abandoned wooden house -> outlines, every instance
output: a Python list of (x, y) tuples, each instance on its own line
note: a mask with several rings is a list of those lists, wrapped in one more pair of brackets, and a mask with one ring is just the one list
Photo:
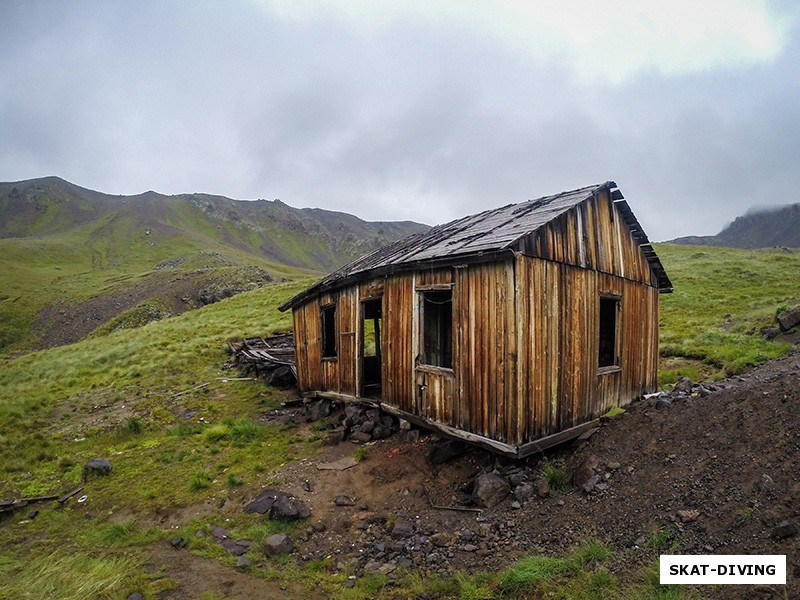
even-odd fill
[(471, 215), (398, 241), (346, 265), (288, 301), (280, 310), (293, 309), (299, 388), (307, 396), (359, 401), (370, 399), (386, 411), (445, 434), (479, 444), (506, 455), (520, 457), (579, 435), (603, 414), (657, 388), (659, 293), (671, 292), (671, 282), (640, 225), (613, 181)]

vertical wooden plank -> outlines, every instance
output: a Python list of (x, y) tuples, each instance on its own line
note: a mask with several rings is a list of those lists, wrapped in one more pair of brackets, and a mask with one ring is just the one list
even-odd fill
[(505, 382), (503, 398), (503, 425), (502, 430), (503, 438), (507, 443), (519, 444), (515, 433), (516, 429), (517, 373), (518, 350), (516, 330), (520, 327), (519, 320), (520, 316), (516, 311), (516, 261), (508, 261), (503, 267), (504, 285), (504, 300), (503, 317), (505, 368)]
[(514, 285), (514, 295), (515, 317), (510, 330), (516, 334), (516, 359), (514, 367), (516, 382), (516, 391), (512, 409), (513, 415), (513, 435), (509, 437), (515, 444), (521, 444), (525, 438), (524, 416), (529, 400), (530, 391), (528, 375), (532, 368), (526, 334), (529, 330), (531, 317), (527, 300), (528, 290), (528, 260), (522, 254), (515, 256)]
[(486, 433), (490, 438), (495, 438), (497, 434), (497, 417), (498, 399), (502, 376), (499, 367), (499, 357), (497, 353), (497, 339), (500, 333), (499, 323), (497, 317), (497, 279), (494, 265), (486, 265), (483, 269), (485, 276), (485, 296), (488, 300), (485, 310), (487, 328), (483, 337), (482, 344), (486, 350), (484, 371), (485, 393), (483, 400), (487, 416), (486, 423)]

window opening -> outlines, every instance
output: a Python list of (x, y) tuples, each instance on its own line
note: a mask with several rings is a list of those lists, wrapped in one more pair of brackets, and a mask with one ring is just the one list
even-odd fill
[(617, 339), (619, 300), (618, 298), (606, 298), (600, 297), (600, 304), (599, 337), (599, 368), (619, 365), (617, 349)]
[(453, 344), (452, 317), (452, 290), (438, 290), (434, 291), (421, 292), (422, 334), (422, 364), (447, 368), (452, 368), (452, 348)]
[(322, 358), (334, 358), (337, 356), (336, 333), (336, 324), (335, 322), (336, 306), (334, 305), (322, 307), (321, 319), (322, 323)]

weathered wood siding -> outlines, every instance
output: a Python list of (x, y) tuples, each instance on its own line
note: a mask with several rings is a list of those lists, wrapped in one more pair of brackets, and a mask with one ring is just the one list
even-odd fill
[[(543, 260), (520, 256), (516, 265), (519, 373), (517, 429), (513, 438), (521, 441), (538, 439), (601, 416), (612, 407), (626, 404), (642, 394), (654, 391), (657, 380), (658, 334), (658, 290), (619, 277)], [(604, 294), (619, 298), (620, 308), (617, 318), (619, 368), (598, 369), (600, 300)]]
[(415, 304), (413, 274), (388, 277), (384, 283), (383, 305), (383, 325), (382, 348), (383, 355), (382, 376), (382, 396), (384, 401), (404, 411), (418, 414), (419, 407), (413, 385), (414, 372), (412, 353), (412, 320)]
[(604, 191), (596, 198), (579, 205), (520, 241), (520, 251), (527, 255), (608, 273), (636, 281), (658, 286), (647, 260), (634, 240), (625, 222), (608, 193)]
[(514, 298), (513, 264), (510, 260), (458, 269), (454, 292), (454, 365), (456, 390), (454, 426), (503, 442), (511, 442), (517, 418), (515, 405), (517, 368), (516, 349), (517, 343)]
[[(396, 409), (517, 447), (599, 417), (614, 406), (622, 405), (656, 388), (658, 352), (658, 288), (649, 265), (607, 192), (575, 207), (519, 242), (515, 252), (498, 256), (498, 261), (421, 270), (362, 281), (310, 301), (294, 309), (299, 384), (302, 391), (326, 391), (359, 397), (361, 302), (382, 297), (382, 400)], [(452, 289), (453, 331), (453, 368), (420, 365), (420, 291)], [(600, 298), (606, 296), (618, 299), (617, 338), (618, 367), (599, 369)], [(337, 359), (321, 359), (321, 308), (333, 302), (337, 307)]]
[[(302, 392), (322, 390), (349, 395), (357, 395), (357, 365), (359, 337), (359, 290), (357, 286), (325, 294), (318, 298), (299, 307), (294, 310), (294, 322), (295, 340), (298, 369), (298, 387)], [(321, 315), (322, 307), (336, 305), (336, 358), (322, 358), (322, 328)]]

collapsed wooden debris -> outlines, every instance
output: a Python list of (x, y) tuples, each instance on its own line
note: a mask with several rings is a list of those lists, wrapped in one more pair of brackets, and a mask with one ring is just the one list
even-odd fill
[(293, 334), (274, 335), (264, 338), (259, 337), (247, 338), (239, 342), (228, 342), (229, 350), (236, 362), (244, 374), (254, 373), (255, 377), (263, 376), (267, 383), (276, 387), (289, 387), (297, 383), (297, 372)]
[(58, 495), (50, 495), (4, 500), (0, 500), (0, 512), (11, 512), (28, 506), (35, 503), (53, 500), (57, 500), (59, 504), (63, 505), (67, 500), (83, 490), (82, 486), (62, 496)]

